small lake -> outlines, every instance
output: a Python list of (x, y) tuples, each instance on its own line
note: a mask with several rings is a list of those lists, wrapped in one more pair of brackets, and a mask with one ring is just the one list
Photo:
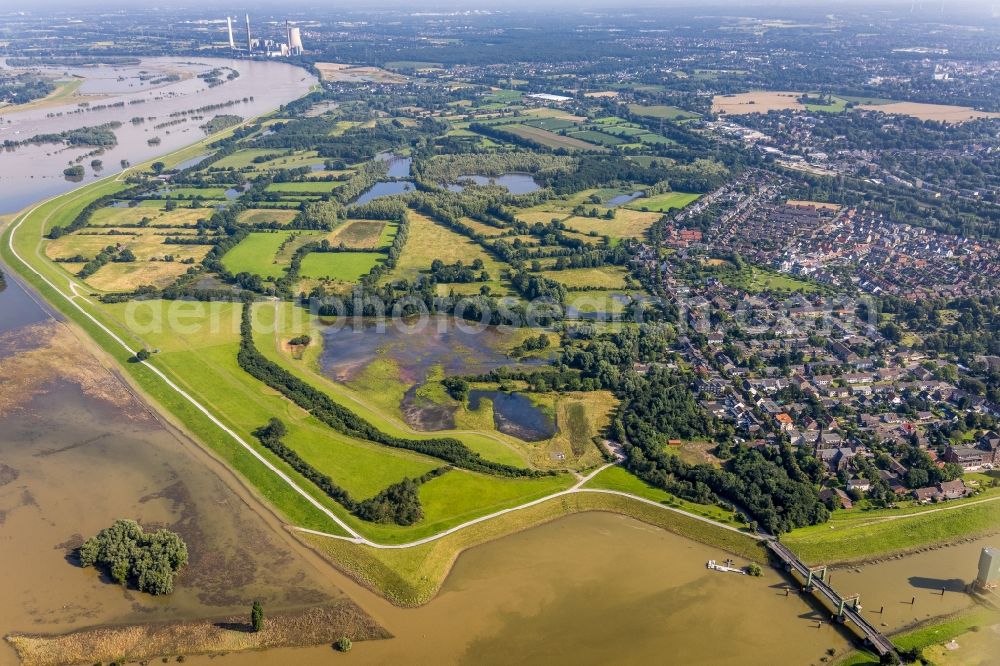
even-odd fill
[(556, 425), (552, 418), (536, 405), (525, 395), (518, 393), (507, 393), (499, 391), (473, 390), (469, 394), (469, 409), (478, 411), (482, 398), (492, 400), (495, 426), (499, 431), (529, 442), (547, 440), (557, 433)]
[(393, 153), (379, 153), (375, 158), (375, 160), (388, 162), (388, 178), (408, 178), (411, 174), (412, 158), (399, 156)]
[(351, 205), (362, 205), (379, 198), (415, 191), (415, 184), (411, 181), (382, 181), (377, 183), (358, 197)]
[[(472, 175), (463, 175), (460, 180), (473, 182), (478, 185), (496, 185), (504, 187), (512, 194), (524, 194), (536, 191), (541, 188), (530, 174), (520, 173), (510, 173), (494, 177), (490, 177), (476, 174)], [(457, 183), (447, 185), (448, 191), (460, 192), (464, 189), (464, 185)]]
[(644, 192), (640, 191), (636, 191), (629, 194), (622, 194), (612, 198), (606, 202), (606, 206), (619, 206), (627, 204), (643, 196)]
[(203, 154), (183, 161), (177, 164), (174, 168), (179, 171), (190, 168), (197, 165), (206, 159), (210, 154)]

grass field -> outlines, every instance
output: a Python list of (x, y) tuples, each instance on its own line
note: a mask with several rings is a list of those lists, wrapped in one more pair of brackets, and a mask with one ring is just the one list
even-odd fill
[(585, 487), (615, 490), (632, 494), (689, 512), (738, 529), (744, 529), (746, 525), (736, 520), (732, 511), (728, 511), (716, 505), (698, 504), (682, 499), (646, 483), (620, 466), (613, 466), (601, 472), (587, 483)]
[(129, 292), (140, 286), (152, 286), (161, 288), (169, 285), (186, 272), (191, 267), (177, 262), (162, 262), (139, 261), (128, 263), (107, 263), (86, 280), (87, 284), (101, 291), (118, 292)]
[(388, 247), (391, 243), (396, 231), (396, 225), (379, 220), (346, 220), (325, 238), (334, 246), (338, 246), (342, 243), (346, 248), (363, 249), (374, 249)]
[(291, 210), (261, 209), (247, 209), (240, 214), (239, 221), (248, 224), (264, 224), (274, 222), (282, 225), (286, 225), (293, 222), (299, 211)]
[[(873, 512), (836, 512), (827, 524), (797, 529), (782, 537), (782, 541), (796, 552), (805, 562), (825, 564), (838, 561), (862, 560), (947, 541), (956, 537), (996, 532), (1000, 523), (1000, 500), (994, 494), (991, 501), (973, 504), (969, 502), (938, 505), (919, 509)], [(947, 509), (933, 512), (932, 508)], [(899, 517), (905, 512), (908, 517)]]
[(594, 268), (581, 268), (558, 271), (546, 271), (541, 274), (568, 287), (594, 287), (602, 289), (620, 289), (626, 287), (625, 279), (626, 272), (623, 268), (614, 266), (605, 266)]
[(300, 274), (305, 278), (326, 279), (339, 282), (355, 283), (363, 276), (370, 272), (376, 264), (385, 260), (386, 255), (375, 252), (311, 252), (302, 261)]
[(414, 280), (421, 272), (429, 271), (432, 261), (438, 258), (447, 264), (452, 264), (460, 260), (467, 265), (472, 263), (477, 258), (483, 260), (486, 271), (490, 274), (491, 280), (487, 284), (496, 292), (502, 293), (508, 291), (500, 282), (500, 273), (509, 266), (487, 254), (480, 245), (471, 239), (436, 223), (429, 217), (410, 211), (408, 238), (395, 268), (385, 281), (400, 279)]
[(659, 213), (639, 211), (626, 208), (617, 208), (615, 214), (615, 218), (610, 220), (605, 219), (573, 216), (564, 221), (567, 226), (581, 233), (587, 234), (594, 232), (614, 238), (643, 238), (649, 227), (662, 217)]
[(584, 130), (580, 131), (568, 133), (570, 137), (591, 143), (609, 147), (613, 147), (627, 142), (624, 139), (601, 132), (592, 130)]
[(645, 210), (663, 212), (675, 209), (683, 208), (697, 200), (701, 195), (697, 194), (678, 192), (671, 192), (651, 197), (644, 197), (636, 200), (627, 205), (627, 208), (640, 211)]
[(633, 114), (667, 120), (676, 120), (700, 117), (699, 115), (693, 112), (686, 111), (677, 107), (665, 105), (653, 105), (647, 106), (632, 104), (628, 108)]
[(145, 217), (150, 225), (165, 225), (176, 226), (195, 225), (200, 220), (209, 220), (215, 211), (210, 208), (193, 208), (183, 207), (168, 211), (151, 207), (141, 206), (134, 207), (109, 207), (98, 209), (89, 220), (88, 226), (104, 226), (111, 227), (125, 225), (139, 224)]
[(293, 182), (273, 183), (267, 186), (266, 190), (269, 192), (288, 193), (309, 193), (326, 194), (343, 185), (343, 181), (301, 181), (299, 182)]
[(762, 548), (752, 538), (718, 528), (677, 513), (619, 496), (596, 493), (576, 493), (530, 507), (460, 531), (424, 545), (403, 550), (378, 550), (344, 541), (300, 534), (300, 538), (364, 584), (401, 606), (416, 606), (427, 602), (436, 594), (459, 554), (464, 550), (538, 524), (583, 511), (609, 511), (622, 514), (706, 544), (718, 547), (750, 560), (767, 561)]
[(245, 272), (268, 278), (277, 278), (283, 276), (285, 269), (285, 264), (279, 263), (276, 259), (280, 246), (294, 232), (286, 231), (276, 232), (252, 232), (241, 242), (222, 257), (222, 264), (229, 271), (234, 274)]
[(568, 136), (562, 136), (553, 132), (522, 124), (502, 125), (501, 129), (544, 146), (552, 148), (561, 148), (569, 150), (597, 151), (601, 152), (606, 150), (606, 148)]

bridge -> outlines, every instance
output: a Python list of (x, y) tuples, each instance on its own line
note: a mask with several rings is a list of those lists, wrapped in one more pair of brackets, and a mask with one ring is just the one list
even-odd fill
[(821, 600), (825, 600), (834, 610), (837, 620), (846, 625), (850, 623), (857, 634), (881, 657), (889, 653), (898, 657), (893, 643), (860, 614), (859, 596), (844, 598), (835, 591), (826, 580), (827, 571), (825, 567), (818, 570), (807, 567), (792, 551), (776, 540), (770, 539), (766, 543), (767, 547), (784, 565), (786, 569), (799, 575), (803, 580), (805, 588)]

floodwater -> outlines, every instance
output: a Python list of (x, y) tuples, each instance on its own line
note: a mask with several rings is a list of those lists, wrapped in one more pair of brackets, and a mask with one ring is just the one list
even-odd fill
[(469, 409), (474, 410), (479, 409), (481, 399), (486, 398), (492, 401), (494, 422), (499, 431), (530, 442), (548, 440), (556, 434), (556, 425), (553, 419), (523, 394), (497, 391), (474, 390), (469, 392)]
[(357, 323), (349, 319), (344, 325), (327, 327), (321, 330), (325, 344), (319, 361), (324, 374), (337, 381), (350, 382), (377, 358), (388, 358), (399, 367), (401, 379), (408, 384), (424, 382), (433, 368), (440, 367), (445, 375), (486, 373), (495, 368), (514, 364), (512, 360), (503, 350), (506, 336), (498, 327), (473, 325), (442, 315), (435, 315), (423, 320), (403, 321), (389, 320), (381, 329), (375, 321), (367, 320)]
[[(183, 435), (158, 419), (116, 376), (86, 351), (65, 325), (50, 318), (9, 276), (7, 289), (0, 293), (0, 314), (6, 330), (0, 334), (0, 545), (0, 637), (14, 631), (49, 633), (102, 624), (219, 617), (244, 612), (256, 597), (275, 610), (303, 608), (344, 596), (325, 574), (327, 567), (291, 538), (278, 520), (253, 498), (231, 472)], [(78, 568), (72, 561), (71, 549), (118, 518), (133, 518), (150, 527), (165, 526), (180, 533), (189, 545), (190, 563), (175, 580), (174, 594), (160, 598), (127, 590), (103, 580), (95, 570)], [(17, 363), (29, 357), (64, 356), (67, 347), (73, 350), (73, 382), (58, 378), (65, 358), (53, 358), (40, 379), (37, 364), (31, 366), (33, 377), (19, 377)], [(4, 642), (0, 649), (0, 664), (16, 664), (15, 652)], [(25, 322), (21, 327), (6, 326), (12, 321)]]
[[(103, 169), (96, 173), (90, 166), (91, 156), (80, 161), (87, 171), (82, 181), (70, 182), (62, 174), (63, 169), (77, 158), (93, 151), (92, 147), (67, 147), (60, 144), (27, 145), (0, 152), (0, 214), (15, 211), (44, 198), (73, 189), (80, 182), (84, 183), (119, 172), (123, 159), (136, 164), (191, 144), (205, 137), (199, 126), (205, 122), (188, 116), (169, 117), (171, 113), (237, 100), (236, 104), (196, 114), (207, 118), (220, 114), (233, 114), (248, 118), (264, 113), (304, 95), (317, 80), (305, 70), (282, 62), (180, 57), (157, 57), (143, 60), (141, 66), (58, 67), (46, 68), (60, 75), (66, 73), (85, 78), (79, 92), (88, 94), (61, 105), (45, 105), (20, 111), (0, 112), (0, 140), (24, 140), (39, 134), (58, 132), (85, 126), (94, 126), (114, 121), (123, 123), (116, 131), (118, 145), (94, 156), (103, 162)], [(220, 67), (232, 68), (241, 74), (238, 78), (211, 88), (196, 75)], [(154, 86), (140, 80), (139, 70), (161, 74), (178, 73), (183, 80)], [(84, 101), (102, 109), (82, 111), (78, 104)], [(154, 126), (181, 118), (183, 122), (159, 128)], [(148, 138), (159, 137), (160, 144), (149, 145)], [(133, 117), (144, 117), (146, 122), (132, 124)], [(123, 101), (125, 106), (109, 107)]]
[(637, 191), (627, 194), (617, 195), (606, 202), (606, 206), (618, 206), (626, 204), (639, 198), (644, 195), (644, 191)]
[[(392, 362), (392, 369), (398, 370), (398, 379), (408, 388), (399, 407), (405, 420), (411, 427), (429, 432), (455, 428), (454, 407), (435, 403), (418, 395), (418, 388), (428, 381), (433, 371), (448, 375), (482, 374), (499, 367), (518, 365), (503, 350), (505, 346), (504, 333), (497, 327), (476, 327), (447, 316), (431, 316), (421, 325), (418, 320), (407, 322), (389, 321), (381, 330), (375, 322), (368, 320), (358, 323), (351, 321), (345, 325), (328, 327), (322, 330), (324, 344), (319, 364), (323, 373), (336, 381), (347, 383), (354, 381), (376, 360), (387, 359)], [(539, 363), (534, 358), (527, 363)]]
[[(541, 188), (530, 174), (520, 173), (509, 173), (493, 177), (475, 174), (462, 176), (460, 180), (469, 180), (478, 185), (495, 185), (505, 187), (513, 195), (524, 194), (536, 191)], [(461, 192), (464, 188), (463, 184), (457, 183), (446, 186), (450, 191)]]
[[(784, 582), (776, 571), (767, 569), (761, 578), (709, 571), (705, 566), (708, 559), (725, 559), (725, 553), (622, 516), (595, 512), (570, 516), (464, 552), (437, 597), (419, 609), (397, 609), (353, 589), (347, 591), (396, 637), (390, 640), (355, 644), (349, 659), (356, 664), (474, 664), (478, 666), (517, 664), (575, 665), (602, 664), (768, 665), (783, 664), (818, 664), (828, 648), (844, 651), (849, 641), (827, 622), (818, 628), (814, 612), (794, 595), (784, 596)], [(331, 652), (327, 647), (212, 659), (215, 664), (331, 663)], [(206, 657), (192, 661), (209, 664)]]
[(890, 632), (926, 619), (962, 610), (974, 604), (973, 597), (965, 593), (965, 587), (976, 578), (979, 555), (984, 546), (1000, 547), (1000, 534), (955, 545), (913, 554), (901, 559), (884, 561), (876, 564), (834, 569), (831, 573), (834, 588), (847, 594), (860, 593), (864, 614), (874, 625)]

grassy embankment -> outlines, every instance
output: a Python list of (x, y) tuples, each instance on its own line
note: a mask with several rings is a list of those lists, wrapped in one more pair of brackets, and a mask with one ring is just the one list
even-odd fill
[(941, 504), (892, 510), (856, 511), (837, 511), (826, 524), (797, 529), (782, 537), (782, 541), (808, 563), (829, 563), (873, 559), (952, 541), (1000, 531), (1000, 491), (991, 489), (977, 497)]
[(764, 562), (766, 557), (762, 547), (752, 537), (721, 529), (675, 512), (667, 511), (616, 495), (593, 493), (576, 493), (556, 498), (494, 519), (416, 547), (399, 550), (381, 550), (344, 541), (303, 534), (299, 536), (346, 573), (398, 605), (416, 606), (430, 601), (439, 589), (459, 554), (466, 549), (568, 515), (585, 511), (604, 511), (618, 513), (676, 533), (688, 538), (720, 548), (744, 558)]
[[(947, 660), (947, 650), (939, 647), (946, 642), (983, 631), (992, 631), (988, 627), (1000, 621), (1000, 615), (997, 611), (979, 606), (940, 618), (933, 618), (914, 627), (892, 635), (891, 639), (897, 648), (904, 650), (917, 649), (934, 661), (928, 663), (962, 664), (969, 663), (960, 658), (954, 661)], [(836, 662), (835, 666), (877, 666), (880, 662), (877, 656), (865, 650), (860, 650), (849, 653)], [(930, 654), (937, 646), (942, 654), (943, 660), (932, 659), (935, 655)]]

